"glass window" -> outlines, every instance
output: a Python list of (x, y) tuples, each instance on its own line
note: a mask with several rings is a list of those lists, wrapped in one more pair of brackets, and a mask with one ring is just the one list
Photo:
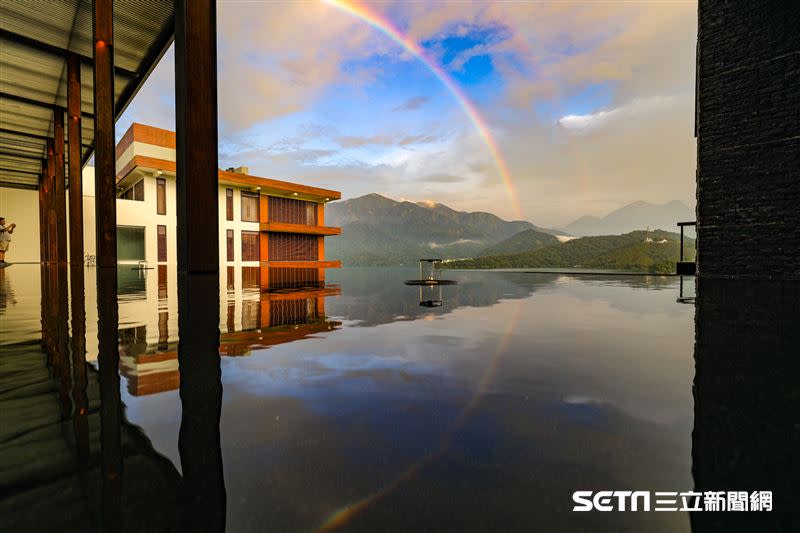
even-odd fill
[(257, 261), (260, 259), (259, 254), (259, 232), (251, 231), (241, 231), (242, 253), (241, 261)]
[(231, 228), (226, 231), (227, 255), (227, 261), (234, 261), (234, 232)]
[(157, 192), (157, 214), (162, 215), (167, 215), (166, 196), (166, 180), (162, 178), (156, 178)]
[(165, 225), (157, 225), (157, 253), (159, 262), (167, 262), (167, 230)]
[(119, 261), (136, 261), (145, 260), (145, 227), (117, 226), (117, 248)]
[(259, 222), (259, 194), (245, 191), (241, 191), (241, 220), (245, 222)]
[(120, 195), (119, 198), (127, 200), (144, 201), (144, 185), (143, 180), (139, 180), (139, 181)]
[(226, 189), (226, 220), (231, 221), (233, 220), (233, 189)]

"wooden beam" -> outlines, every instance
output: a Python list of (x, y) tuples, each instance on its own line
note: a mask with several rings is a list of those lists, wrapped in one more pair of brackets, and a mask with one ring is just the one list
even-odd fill
[(48, 263), (52, 263), (57, 261), (57, 236), (55, 206), (55, 163), (54, 144), (51, 139), (47, 144), (46, 176), (45, 181), (47, 185), (46, 197), (47, 203), (47, 217), (46, 221), (48, 242), (47, 243), (48, 253), (47, 251)]
[(47, 203), (46, 168), (43, 164), (40, 176), (38, 191), (39, 203), (39, 230), (40, 260), (43, 265), (48, 261), (47, 252), (48, 235), (47, 234)]
[[(179, 436), (179, 447), (185, 490), (184, 522), (180, 529), (188, 531), (225, 531), (226, 501), (219, 427), (222, 399), (219, 347), (219, 220), (217, 106), (216, 0), (177, 0), (175, 8), (176, 166), (178, 270), (178, 300), (180, 391), (182, 414)], [(195, 231), (203, 226), (204, 232)]]
[(55, 185), (54, 189), (56, 225), (56, 240), (57, 244), (56, 255), (56, 262), (65, 264), (67, 260), (67, 235), (66, 206), (66, 190), (64, 144), (64, 114), (62, 109), (56, 108), (53, 115), (54, 145), (54, 175)]
[(80, 64), (79, 59), (76, 55), (72, 54), (67, 57), (67, 99), (68, 119), (67, 123), (68, 137), (68, 160), (69, 194), (70, 264), (83, 266), (84, 257), (82, 172), (81, 163), (82, 150), (81, 115), (80, 109), (81, 103), (81, 91)]
[(93, 32), (94, 125), (96, 258), (99, 368), (101, 405), (101, 430), (103, 489), (103, 530), (113, 532), (125, 530), (121, 522), (122, 488), (121, 403), (119, 381), (117, 278), (115, 143), (113, 24), (113, 0), (93, 0)]

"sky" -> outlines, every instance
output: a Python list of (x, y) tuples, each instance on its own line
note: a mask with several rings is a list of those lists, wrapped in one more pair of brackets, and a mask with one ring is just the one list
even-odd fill
[[(323, 1), (218, 1), (218, 75), (220, 167), (248, 166), (251, 174), (340, 190), (344, 199), (374, 192), (399, 200), (440, 202), (458, 210), (492, 212), (506, 219), (525, 219), (541, 226), (562, 226), (583, 215), (602, 215), (637, 200), (662, 203), (676, 199), (695, 206), (694, 80), (697, 6), (695, 2), (556, 2), (381, 2), (360, 4), (419, 48), (429, 64), (353, 12)], [(134, 121), (174, 130), (174, 57), (170, 49), (116, 126), (120, 135)], [(474, 110), (473, 118), (465, 110), (464, 102)]]

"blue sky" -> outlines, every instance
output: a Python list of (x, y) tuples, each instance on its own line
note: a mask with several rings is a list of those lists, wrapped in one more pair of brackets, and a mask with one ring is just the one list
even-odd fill
[[(659, 4), (613, 3), (432, 3), (381, 2), (370, 6), (415, 40), (442, 67), (478, 109), (505, 158), (517, 190), (523, 218), (541, 225), (560, 225), (586, 214), (602, 214), (633, 201), (665, 202), (676, 198), (693, 206), (694, 140), (692, 136), (694, 53), (696, 7), (692, 2)], [(345, 198), (376, 192), (398, 199), (439, 201), (457, 209), (490, 211), (506, 218), (516, 218), (492, 156), (452, 94), (422, 63), (377, 29), (345, 12), (319, 2), (222, 2), (218, 5), (219, 33), (220, 166), (247, 165), (254, 174), (339, 189)], [(132, 120), (174, 129), (174, 63), (169, 52), (117, 126), (120, 134)]]

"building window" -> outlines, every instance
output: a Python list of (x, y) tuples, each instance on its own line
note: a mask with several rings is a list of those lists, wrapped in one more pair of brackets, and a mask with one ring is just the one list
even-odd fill
[(135, 184), (125, 191), (119, 196), (120, 199), (129, 200), (140, 201), (144, 201), (144, 183), (142, 179), (135, 183)]
[(231, 262), (234, 261), (234, 232), (231, 228), (226, 231), (227, 255), (227, 261)]
[(244, 222), (259, 222), (259, 194), (243, 191), (241, 191), (241, 220)]
[(231, 221), (233, 220), (233, 189), (228, 188), (226, 191), (226, 220)]
[(157, 248), (158, 262), (167, 262), (167, 229), (165, 225), (157, 225)]
[(145, 227), (117, 226), (117, 256), (119, 261), (138, 261), (145, 260)]
[(311, 235), (283, 233), (269, 233), (269, 238), (268, 255), (270, 261), (314, 261), (318, 260), (318, 237)]
[(260, 259), (259, 254), (259, 243), (260, 237), (259, 232), (255, 231), (241, 231), (242, 253), (241, 261), (257, 261)]
[(268, 217), (270, 222), (277, 222), (307, 225), (317, 225), (316, 212), (316, 203), (286, 198), (269, 196), (268, 199)]
[(167, 215), (166, 196), (166, 180), (162, 178), (156, 178), (157, 192), (157, 214), (162, 215)]

